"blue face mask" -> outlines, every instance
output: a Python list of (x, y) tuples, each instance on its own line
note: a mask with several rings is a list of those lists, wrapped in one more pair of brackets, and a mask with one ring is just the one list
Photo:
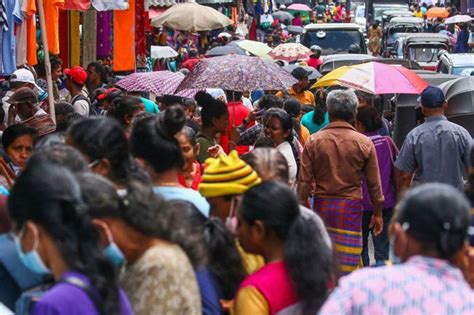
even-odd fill
[(34, 273), (40, 275), (52, 275), (51, 270), (48, 269), (42, 260), (37, 250), (38, 241), (37, 240), (37, 234), (35, 231), (35, 239), (33, 247), (31, 251), (27, 253), (23, 253), (22, 249), (21, 240), (24, 234), (23, 228), (19, 235), (14, 237), (16, 246), (16, 249), (22, 263), (30, 270)]
[(113, 265), (117, 267), (121, 267), (125, 262), (125, 258), (122, 252), (119, 248), (114, 242), (110, 242), (110, 244), (104, 249), (104, 253), (107, 258)]

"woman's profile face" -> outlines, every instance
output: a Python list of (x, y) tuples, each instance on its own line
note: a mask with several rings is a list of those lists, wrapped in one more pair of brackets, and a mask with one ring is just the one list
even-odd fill
[(14, 164), (22, 170), (24, 169), (28, 160), (32, 153), (33, 149), (33, 137), (30, 135), (23, 135), (18, 137), (6, 148), (6, 152), (8, 156)]
[(287, 139), (289, 135), (289, 131), (285, 131), (282, 126), (280, 119), (276, 117), (272, 117), (267, 120), (267, 121), (265, 125), (265, 135), (273, 139), (277, 145), (281, 144), (282, 143)]

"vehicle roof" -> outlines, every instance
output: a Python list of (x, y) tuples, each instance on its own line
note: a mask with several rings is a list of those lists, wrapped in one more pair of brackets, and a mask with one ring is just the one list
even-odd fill
[(410, 17), (408, 16), (413, 16), (413, 13), (404, 8), (399, 8), (401, 9), (390, 9), (383, 11), (383, 14), (389, 16), (389, 15), (393, 15), (402, 14), (399, 16), (405, 16)]
[(331, 54), (333, 55), (329, 55), (323, 56), (323, 64), (329, 62), (340, 61), (345, 60), (349, 60), (349, 61), (353, 60), (355, 61), (369, 59), (373, 59), (377, 58), (373, 56), (368, 54)]
[[(450, 40), (448, 36), (444, 34), (434, 33), (406, 33), (409, 35), (404, 35), (405, 39), (405, 42), (449, 42), (450, 44)], [(400, 33), (403, 34), (407, 34), (405, 33)]]
[(391, 26), (393, 24), (401, 24), (405, 23), (412, 24), (421, 24), (423, 23), (423, 19), (421, 18), (410, 16), (394, 16), (390, 21), (389, 26)]
[(314, 24), (309, 24), (304, 27), (305, 31), (320, 30), (360, 30), (361, 26), (357, 24), (353, 23), (326, 23), (316, 24), (312, 23)]
[(474, 53), (464, 53), (452, 54), (448, 53), (441, 56), (447, 58), (454, 66), (457, 65), (474, 65)]

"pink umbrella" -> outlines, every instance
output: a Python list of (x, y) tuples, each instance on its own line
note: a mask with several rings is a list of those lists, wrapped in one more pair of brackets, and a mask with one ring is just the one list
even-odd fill
[(299, 11), (312, 11), (312, 9), (308, 6), (304, 4), (296, 3), (291, 5), (286, 9), (290, 10)]
[[(185, 75), (180, 72), (160, 71), (156, 71), (154, 72), (140, 72), (131, 74), (125, 77), (116, 83), (117, 86), (126, 90), (126, 91), (145, 92), (153, 93), (157, 95), (168, 95), (177, 94), (176, 90), (179, 85), (184, 79)], [(195, 95), (197, 91), (193, 90), (184, 90), (179, 92), (179, 96), (191, 97)]]

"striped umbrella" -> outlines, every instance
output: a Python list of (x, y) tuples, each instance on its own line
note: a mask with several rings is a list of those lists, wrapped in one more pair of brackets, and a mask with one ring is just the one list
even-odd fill
[(302, 59), (308, 59), (311, 52), (308, 48), (300, 44), (294, 43), (285, 43), (279, 45), (270, 52), (269, 54), (273, 59), (278, 60), (284, 60), (290, 62), (296, 61)]

